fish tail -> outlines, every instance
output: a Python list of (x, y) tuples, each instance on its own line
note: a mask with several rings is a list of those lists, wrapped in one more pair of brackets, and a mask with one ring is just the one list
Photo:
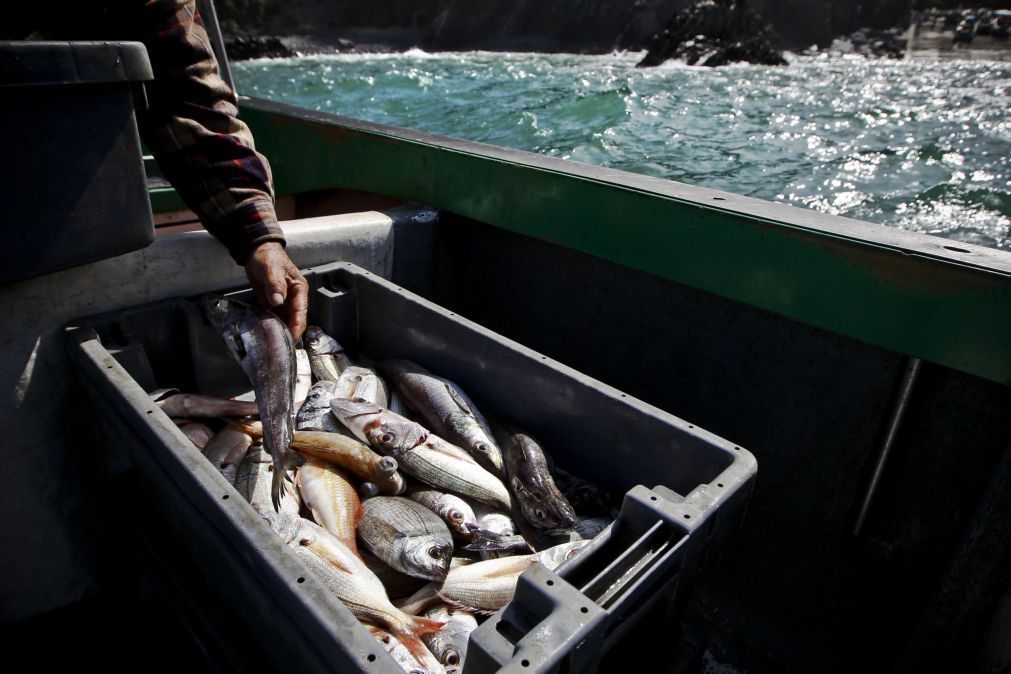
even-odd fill
[(286, 494), (286, 486), (285, 482), (288, 477), (286, 470), (278, 470), (275, 468), (272, 475), (271, 495), (272, 501), (275, 511), (280, 512), (281, 508), (281, 501)]
[(431, 653), (419, 637), (422, 635), (439, 633), (445, 623), (411, 615), (411, 626), (407, 629), (401, 631), (395, 635), (414, 657), (420, 662), (424, 662), (426, 658), (431, 658)]
[(495, 532), (471, 524), (467, 524), (471, 537), (471, 541), (463, 549), (470, 551), (491, 551), (504, 550), (510, 547), (504, 536)]

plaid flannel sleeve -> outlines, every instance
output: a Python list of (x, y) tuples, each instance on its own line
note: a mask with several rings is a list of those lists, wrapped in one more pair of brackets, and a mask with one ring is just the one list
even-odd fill
[(268, 241), (285, 242), (275, 214), (272, 178), (267, 159), (256, 151), (250, 129), (238, 119), (237, 96), (220, 77), (210, 42), (193, 0), (147, 0), (144, 9), (144, 38), (156, 77), (148, 86), (149, 107), (140, 120), (143, 137), (165, 175), (186, 203), (200, 218), (205, 228), (225, 245), (237, 263), (243, 264), (256, 246)]

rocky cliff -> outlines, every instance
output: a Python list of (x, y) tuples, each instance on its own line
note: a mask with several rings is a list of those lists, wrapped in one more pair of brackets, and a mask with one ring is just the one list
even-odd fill
[[(466, 50), (471, 49), (593, 53), (606, 53), (616, 49), (643, 50), (671, 21), (676, 14), (692, 4), (690, 0), (458, 0), (372, 0), (368, 3), (354, 0), (217, 0), (218, 10), (226, 33), (252, 35), (302, 35), (330, 45), (340, 38), (373, 48), (403, 49), (416, 46), (429, 50)], [(849, 33), (864, 25), (890, 25), (905, 12), (908, 0), (751, 0), (752, 7), (770, 23), (787, 49), (829, 44), (834, 36)]]

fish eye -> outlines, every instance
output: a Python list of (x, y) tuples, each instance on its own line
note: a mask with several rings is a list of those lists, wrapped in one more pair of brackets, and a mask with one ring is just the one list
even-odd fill
[(487, 444), (483, 442), (478, 442), (475, 447), (479, 451), (485, 453), (489, 452), (490, 448)]
[(388, 432), (382, 434), (380, 440), (383, 444), (388, 445), (392, 443), (395, 439), (395, 434)]
[(463, 513), (457, 510), (451, 510), (448, 514), (449, 519), (454, 522), (461, 522), (464, 518)]
[(441, 559), (445, 556), (445, 552), (443, 548), (439, 546), (434, 546), (430, 548), (429, 547), (428, 552), (431, 557), (435, 559)]
[(546, 513), (541, 509), (536, 509), (535, 511), (535, 515), (538, 519), (542, 519), (542, 520), (546, 518)]
[(443, 665), (454, 666), (459, 665), (461, 660), (460, 654), (456, 648), (448, 647), (443, 651), (441, 660)]

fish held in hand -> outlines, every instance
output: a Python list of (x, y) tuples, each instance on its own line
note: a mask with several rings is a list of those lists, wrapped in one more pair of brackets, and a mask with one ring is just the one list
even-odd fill
[(522, 516), (531, 526), (544, 531), (558, 531), (572, 529), (579, 521), (573, 507), (557, 487), (549, 471), (545, 455), (539, 444), (531, 436), (503, 425), (498, 434), (501, 445), (507, 473), (507, 485)]
[(453, 550), (452, 536), (444, 522), (433, 512), (424, 506), (407, 498), (379, 496), (366, 500), (363, 504), (364, 514), (358, 526), (358, 535), (364, 547), (377, 557), (396, 570), (413, 577), (436, 581), (444, 579), (448, 572)]
[(403, 471), (429, 485), (469, 498), (501, 507), (507, 510), (511, 508), (511, 500), (505, 485), (494, 475), (483, 468), (463, 450), (430, 433), (426, 428), (372, 403), (336, 398), (331, 404), (334, 414), (358, 437), (380, 452), (395, 458)]
[(285, 477), (289, 468), (296, 467), (300, 459), (290, 446), (293, 435), (294, 407), (293, 403), (296, 375), (296, 356), (291, 334), (283, 321), (270, 311), (218, 296), (208, 296), (203, 301), (204, 314), (221, 335), (229, 352), (238, 362), (252, 383), (264, 432), (264, 444), (274, 463), (271, 491), (273, 507), (279, 509), (281, 499), (286, 490)]
[(355, 616), (361, 620), (384, 627), (399, 639), (420, 661), (426, 657), (427, 649), (419, 637), (424, 634), (438, 631), (442, 627), (441, 623), (406, 614), (391, 603), (381, 582), (368, 568), (364, 562), (335, 537), (318, 525), (295, 515), (266, 511), (260, 513), (271, 527), (323, 583), (328, 590), (348, 607)]
[(357, 555), (356, 528), (364, 512), (357, 493), (345, 474), (334, 465), (315, 459), (311, 459), (298, 468), (296, 475), (296, 483), (302, 501), (312, 513), (315, 521), (336, 537)]
[(345, 353), (343, 347), (332, 337), (326, 333), (319, 326), (309, 326), (304, 333), (302, 340), (308, 354), (313, 375), (319, 380), (324, 380), (336, 383), (342, 371), (353, 365)]
[(391, 359), (380, 363), (380, 370), (388, 377), (398, 393), (435, 433), (449, 442), (466, 450), (486, 469), (499, 476), (504, 475), (502, 454), (494, 439), (487, 422), (467, 395), (453, 382), (434, 375), (416, 363), (401, 359)]

